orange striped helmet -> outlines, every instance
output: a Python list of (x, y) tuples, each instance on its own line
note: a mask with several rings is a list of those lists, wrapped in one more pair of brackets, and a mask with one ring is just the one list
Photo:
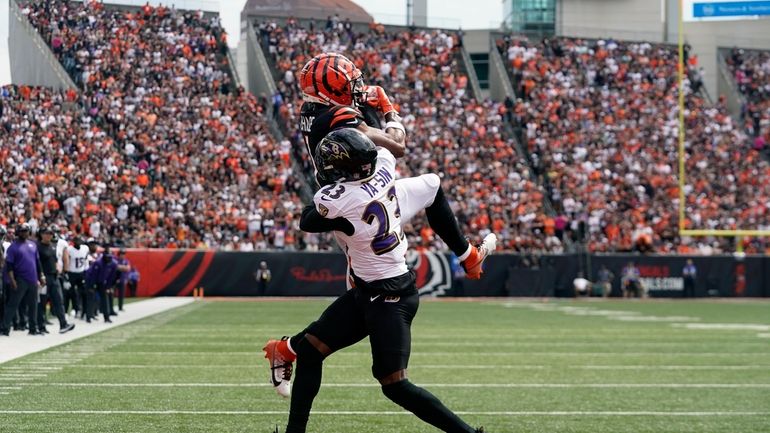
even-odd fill
[(355, 101), (364, 96), (362, 74), (352, 61), (340, 54), (334, 53), (323, 53), (316, 56), (306, 63), (299, 74), (299, 84), (305, 100), (327, 104), (352, 106)]

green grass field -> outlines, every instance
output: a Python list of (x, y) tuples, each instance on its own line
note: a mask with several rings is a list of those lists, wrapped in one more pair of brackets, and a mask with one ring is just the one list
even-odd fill
[[(475, 302), (423, 302), (415, 322), (410, 373), (413, 382), (426, 386), (473, 425), (484, 425), (491, 432), (770, 432), (770, 302), (533, 302), (479, 301)], [(199, 302), (0, 366), (0, 432), (161, 432), (272, 432), (274, 424), (285, 424), (289, 403), (276, 396), (268, 382), (266, 363), (258, 352), (267, 338), (293, 333), (318, 316), (329, 301)], [(371, 376), (369, 348), (367, 341), (334, 355), (325, 363), (324, 384), (316, 402), (308, 432), (325, 433), (424, 433), (436, 431), (385, 399)], [(755, 324), (728, 330), (706, 324)]]

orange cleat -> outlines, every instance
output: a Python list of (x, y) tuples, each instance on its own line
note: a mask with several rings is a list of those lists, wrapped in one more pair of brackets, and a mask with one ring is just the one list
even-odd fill
[(480, 279), (483, 272), (482, 265), (485, 260), (496, 248), (497, 236), (493, 233), (489, 233), (484, 239), (480, 246), (472, 248), (471, 253), (462, 263), (462, 265), (466, 273), (467, 278), (475, 280)]
[(269, 340), (263, 349), (265, 356), (268, 360), (271, 372), (271, 381), (277, 394), (287, 399), (291, 393), (291, 379), (293, 368), (293, 362), (297, 357), (289, 350), (288, 343), (289, 337), (282, 337), (281, 340)]

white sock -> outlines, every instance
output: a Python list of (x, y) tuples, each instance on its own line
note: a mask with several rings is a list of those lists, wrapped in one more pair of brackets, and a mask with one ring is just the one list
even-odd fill
[(472, 251), (473, 246), (469, 243), (467, 250), (460, 256), (458, 258), (461, 262), (468, 258)]
[(286, 340), (287, 344), (287, 347), (292, 354), (297, 355), (295, 351), (293, 349), (290, 342), (290, 339), (288, 339)]

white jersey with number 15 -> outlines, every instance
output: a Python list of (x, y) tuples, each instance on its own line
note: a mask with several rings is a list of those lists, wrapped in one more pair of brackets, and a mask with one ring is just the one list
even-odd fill
[(68, 268), (64, 271), (74, 273), (81, 273), (86, 271), (89, 265), (88, 260), (89, 248), (85, 245), (81, 245), (78, 249), (73, 246), (69, 246), (67, 249), (69, 257)]

